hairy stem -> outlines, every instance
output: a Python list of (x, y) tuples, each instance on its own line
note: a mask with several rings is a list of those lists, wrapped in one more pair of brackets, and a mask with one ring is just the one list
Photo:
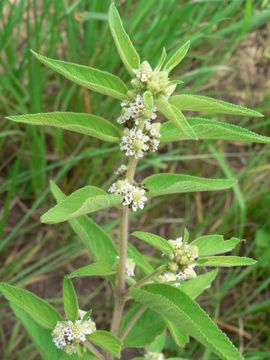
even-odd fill
[[(118, 335), (119, 328), (124, 306), (125, 302), (125, 293), (126, 289), (125, 285), (126, 263), (127, 256), (128, 234), (128, 227), (129, 223), (128, 212), (128, 208), (123, 205), (121, 210), (120, 227), (120, 234), (119, 257), (120, 257), (118, 270), (117, 277), (115, 296), (115, 304), (112, 323), (111, 330), (112, 334), (116, 336)], [(127, 178), (130, 183), (134, 182), (133, 181), (136, 168), (136, 161), (134, 158), (130, 158), (127, 171)]]

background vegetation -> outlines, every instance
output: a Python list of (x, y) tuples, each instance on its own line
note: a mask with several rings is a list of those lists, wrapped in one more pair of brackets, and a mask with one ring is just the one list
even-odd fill
[[(54, 203), (48, 189), (48, 179), (54, 179), (67, 194), (88, 183), (107, 188), (112, 181), (121, 155), (117, 148), (89, 138), (55, 129), (24, 126), (5, 120), (6, 115), (47, 111), (63, 111), (92, 112), (115, 122), (120, 110), (120, 103), (79, 87), (41, 65), (30, 53), (31, 48), (49, 57), (62, 59), (107, 70), (127, 80), (128, 78), (109, 34), (107, 15), (110, 0), (1, 0), (0, 5), (0, 254), (0, 280), (28, 288), (61, 308), (60, 300), (62, 276), (87, 262), (87, 251), (65, 223), (54, 226), (42, 225), (38, 218)], [(210, 233), (224, 233), (228, 239), (232, 235), (244, 238), (240, 252), (258, 259), (258, 264), (247, 269), (221, 270), (213, 288), (201, 295), (199, 302), (241, 349), (247, 359), (270, 359), (270, 301), (269, 297), (270, 225), (269, 211), (270, 197), (269, 163), (270, 151), (269, 145), (199, 141), (170, 145), (170, 156), (164, 146), (158, 156), (154, 154), (140, 161), (138, 178), (161, 170), (172, 171), (207, 177), (236, 177), (239, 181), (232, 192), (180, 195), (156, 200), (148, 206), (149, 212), (142, 211), (132, 219), (132, 230), (151, 231), (167, 238), (175, 238), (181, 234), (186, 225), (193, 237)], [(245, 0), (221, 1), (199, 0), (125, 0), (117, 2), (126, 27), (142, 59), (147, 58), (155, 66), (165, 43), (168, 52), (184, 41), (191, 39), (190, 50), (177, 76), (185, 82), (181, 92), (207, 95), (245, 105), (262, 112), (266, 117), (259, 119), (230, 117), (228, 120), (270, 137), (270, 97), (269, 93), (270, 53), (270, 0)], [(0, 339), (2, 359), (40, 359), (38, 354), (23, 328), (16, 320), (2, 297), (0, 301)], [(78, 280), (74, 283), (81, 298), (81, 308), (94, 307), (95, 321), (101, 326), (107, 327), (111, 316), (112, 300), (109, 286), (105, 280)], [(215, 359), (193, 341), (183, 350), (177, 350), (167, 338), (166, 353), (189, 359)], [(94, 218), (117, 238), (118, 213), (105, 210)], [(210, 117), (226, 121), (228, 116)], [(147, 246), (143, 251), (155, 257)], [(133, 244), (141, 248), (142, 244), (132, 239)]]

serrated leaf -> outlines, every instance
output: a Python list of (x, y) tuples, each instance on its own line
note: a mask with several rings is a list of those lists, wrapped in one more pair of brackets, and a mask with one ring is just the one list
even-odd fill
[(128, 257), (133, 259), (137, 267), (146, 275), (150, 274), (151, 273), (155, 270), (154, 269), (145, 259), (143, 255), (130, 243), (128, 243)]
[(173, 250), (172, 246), (168, 243), (168, 241), (157, 235), (146, 232), (137, 231), (132, 234), (132, 235), (141, 240), (156, 248), (167, 255), (173, 254)]
[(24, 310), (26, 312), (41, 326), (45, 328), (52, 329), (54, 328), (57, 322), (62, 320), (60, 314), (49, 304), (44, 300), (35, 295), (27, 290), (23, 289), (4, 283), (0, 283), (0, 291), (5, 298), (13, 304)]
[[(118, 251), (109, 235), (99, 226), (92, 220), (86, 216), (81, 216), (75, 219), (69, 220), (69, 224), (80, 239), (85, 245), (94, 261), (106, 263), (110, 268), (115, 262), (116, 256), (118, 255)], [(57, 202), (63, 201), (66, 197), (65, 195), (53, 181), (50, 181), (50, 187), (51, 191)]]
[(68, 278), (82, 277), (97, 276), (105, 277), (108, 276), (113, 275), (117, 272), (116, 271), (111, 269), (107, 264), (100, 262), (95, 262), (97, 263), (90, 264), (80, 268), (72, 272), (72, 273), (68, 275)]
[(120, 139), (119, 131), (116, 127), (108, 121), (98, 116), (88, 114), (67, 112), (53, 112), (51, 113), (45, 113), (33, 114), (10, 116), (6, 118), (12, 121), (41, 126), (51, 126), (67, 130), (94, 137), (107, 142), (118, 143)]
[(144, 104), (147, 109), (152, 110), (153, 108), (153, 97), (151, 92), (149, 91), (145, 91), (143, 94), (143, 100)]
[(159, 61), (155, 69), (155, 71), (160, 71), (165, 61), (167, 56), (165, 47), (163, 47), (162, 53)]
[(165, 319), (178, 326), (191, 336), (200, 342), (210, 350), (216, 354), (222, 359), (229, 360), (243, 360), (242, 356), (227, 337), (216, 325), (197, 303), (180, 290), (168, 285), (154, 284), (148, 286), (147, 290), (143, 290), (134, 288), (130, 289), (130, 295), (137, 301), (146, 305), (151, 309), (155, 311)]
[[(207, 119), (195, 117), (190, 117), (192, 118), (188, 118), (188, 122), (196, 134), (199, 139), (210, 139), (219, 140), (217, 139), (232, 141), (250, 142), (261, 143), (270, 143), (270, 138), (268, 137), (257, 134), (249, 130), (234, 125)], [(180, 129), (170, 122), (167, 122), (161, 125), (160, 134), (161, 134), (160, 141), (164, 143), (176, 141), (190, 140), (190, 138)]]
[(183, 329), (178, 326), (174, 324), (169, 321), (167, 321), (167, 323), (168, 329), (174, 341), (179, 347), (183, 348), (189, 341), (189, 337), (183, 330)]
[(194, 299), (202, 293), (205, 289), (209, 288), (211, 284), (216, 277), (219, 269), (215, 269), (217, 270), (210, 271), (204, 274), (197, 276), (197, 277), (181, 283), (180, 288), (181, 292), (182, 291), (190, 297)]
[[(163, 319), (150, 309), (146, 309), (138, 319), (134, 325), (125, 337), (123, 348), (140, 348), (145, 346), (151, 343), (164, 329), (166, 325)], [(121, 334), (134, 316), (140, 309), (141, 305), (136, 304), (124, 315), (121, 321), (120, 330), (120, 334)]]
[(189, 192), (206, 191), (215, 191), (228, 189), (237, 183), (235, 180), (225, 179), (213, 179), (203, 178), (187, 175), (174, 174), (166, 173), (161, 174), (152, 175), (144, 179), (143, 182), (145, 184), (149, 191), (147, 194), (148, 197), (159, 196), (168, 194), (185, 193)]
[(122, 196), (116, 195), (109, 195), (103, 190), (93, 186), (86, 186), (74, 192), (45, 213), (45, 214), (41, 216), (41, 222), (51, 224), (62, 222), (73, 218), (109, 207), (119, 205), (122, 201)]
[(163, 69), (169, 72), (175, 68), (183, 59), (186, 55), (188, 51), (190, 45), (190, 41), (188, 41), (178, 49), (177, 50), (171, 57), (165, 65)]
[(63, 298), (64, 308), (66, 316), (67, 319), (73, 321), (71, 322), (75, 322), (78, 318), (78, 301), (76, 293), (72, 283), (71, 280), (66, 277), (64, 277), (63, 286)]
[[(32, 339), (34, 344), (37, 348), (40, 354), (44, 360), (55, 360), (53, 359), (62, 360), (80, 360), (79, 355), (75, 354), (70, 355), (65, 353), (63, 350), (57, 349), (55, 345), (52, 340), (51, 330), (46, 329), (41, 327), (30, 317), (28, 313), (24, 311), (20, 308), (11, 303), (11, 307), (15, 314), (18, 319), (20, 320)], [(84, 355), (83, 360), (96, 360), (96, 357), (91, 354), (87, 349)]]
[(225, 241), (223, 235), (208, 235), (197, 238), (192, 243), (192, 245), (198, 246), (199, 257), (206, 256), (214, 255), (228, 252), (233, 250), (241, 240), (234, 237), (230, 239)]
[(157, 99), (155, 99), (155, 106), (156, 104), (158, 110), (170, 121), (178, 128), (185, 133), (188, 138), (197, 140), (197, 137), (191, 126), (189, 124), (185, 117), (180, 110), (170, 104), (165, 96), (161, 96)]
[(124, 28), (119, 14), (113, 2), (109, 10), (109, 22), (110, 30), (116, 46), (121, 59), (131, 76), (135, 76), (133, 70), (139, 68), (140, 64), (140, 58), (131, 41)]
[(92, 342), (92, 343), (100, 347), (106, 351), (112, 354), (118, 358), (120, 358), (120, 355), (122, 344), (121, 340), (115, 336), (110, 333), (106, 331), (100, 330), (96, 330), (98, 331), (95, 331), (86, 337)]
[(75, 83), (102, 94), (114, 97), (121, 100), (126, 98), (126, 94), (128, 90), (126, 86), (122, 80), (116, 76), (107, 72), (99, 70), (94, 68), (76, 64), (59, 60), (51, 59), (32, 51), (33, 55), (42, 63), (58, 73), (64, 76)]
[(252, 259), (247, 257), (229, 256), (211, 256), (213, 257), (200, 258), (198, 259), (197, 264), (198, 266), (217, 267), (224, 267), (243, 266), (248, 266), (253, 265), (257, 262), (256, 261)]
[(176, 106), (181, 110), (196, 111), (211, 113), (218, 113), (225, 114), (238, 115), (258, 117), (262, 117), (262, 114), (254, 110), (252, 110), (242, 106), (236, 105), (220, 100), (204, 96), (198, 95), (180, 94), (182, 95), (177, 95), (170, 97), (170, 103)]

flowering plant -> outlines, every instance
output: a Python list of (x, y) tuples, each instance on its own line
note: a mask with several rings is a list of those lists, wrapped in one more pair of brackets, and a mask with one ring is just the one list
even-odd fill
[[(211, 285), (217, 274), (217, 269), (209, 272), (200, 273), (200, 268), (242, 266), (252, 265), (256, 261), (245, 257), (220, 255), (233, 250), (241, 241), (235, 237), (225, 241), (222, 235), (206, 235), (190, 241), (187, 228), (182, 236), (174, 240), (168, 240), (151, 233), (136, 231), (132, 235), (161, 252), (159, 266), (154, 267), (129, 241), (129, 213), (141, 210), (153, 197), (197, 191), (218, 191), (232, 188), (237, 182), (233, 179), (211, 179), (179, 174), (165, 173), (149, 176), (139, 183), (135, 179), (136, 165), (141, 158), (157, 151), (161, 144), (176, 141), (206, 139), (234, 140), (247, 142), (270, 143), (268, 138), (230, 124), (195, 117), (186, 118), (182, 111), (188, 110), (213, 113), (220, 113), (249, 116), (263, 116), (256, 111), (203, 96), (185, 94), (173, 95), (181, 81), (169, 79), (171, 72), (181, 61), (189, 50), (189, 41), (179, 48), (169, 59), (164, 48), (158, 63), (153, 69), (147, 61), (140, 62), (140, 58), (124, 29), (116, 7), (112, 4), (109, 11), (109, 26), (119, 54), (132, 79), (129, 87), (117, 76), (93, 68), (48, 58), (33, 52), (34, 56), (44, 64), (72, 81), (94, 91), (121, 100), (121, 113), (115, 124), (99, 116), (87, 114), (57, 112), (14, 116), (8, 117), (12, 121), (37, 125), (49, 125), (91, 136), (107, 142), (119, 144), (125, 162), (115, 172), (116, 180), (106, 191), (89, 184), (66, 197), (55, 183), (51, 182), (50, 187), (57, 204), (41, 217), (42, 223), (51, 224), (67, 221), (89, 250), (93, 262), (65, 276), (63, 283), (63, 298), (65, 318), (47, 302), (28, 291), (5, 283), (0, 283), (0, 290), (10, 303), (13, 310), (34, 339), (44, 359), (61, 359), (82, 357), (86, 359), (103, 359), (120, 358), (124, 348), (145, 348), (145, 359), (164, 359), (160, 338), (169, 334), (177, 346), (184, 347), (191, 336), (222, 359), (243, 359), (241, 355), (225, 334), (221, 332), (215, 324), (194, 299)], [(110, 331), (96, 329), (96, 325), (91, 318), (91, 311), (80, 310), (72, 279), (79, 276), (91, 277), (96, 276), (108, 278), (115, 296), (115, 302)], [(116, 245), (111, 237), (97, 224), (86, 215), (110, 207), (117, 207), (120, 212), (120, 238)]]

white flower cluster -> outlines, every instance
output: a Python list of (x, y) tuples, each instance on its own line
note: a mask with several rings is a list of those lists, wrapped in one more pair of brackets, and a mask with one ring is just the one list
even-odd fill
[(120, 149), (124, 152), (127, 157), (132, 156), (136, 159), (142, 158), (146, 152), (153, 152), (157, 151), (159, 144), (159, 136), (160, 138), (159, 130), (160, 124), (152, 124), (148, 121), (145, 121), (144, 130), (139, 129), (136, 127), (129, 129), (125, 128), (123, 132), (123, 136), (120, 145)]
[(137, 79), (144, 83), (145, 82), (147, 82), (151, 77), (153, 72), (151, 67), (149, 63), (146, 61), (144, 61), (140, 66), (140, 68), (138, 69), (134, 69), (133, 71)]
[(77, 352), (77, 345), (86, 341), (86, 335), (90, 334), (96, 330), (96, 326), (94, 322), (89, 318), (83, 322), (82, 318), (74, 322), (70, 321), (58, 321), (52, 333), (53, 341), (56, 347), (64, 351), (70, 355)]
[[(196, 265), (194, 262), (198, 256), (198, 247), (194, 246), (183, 243), (182, 237), (180, 237), (175, 240), (168, 240), (169, 243), (172, 247), (174, 252), (170, 256), (170, 261), (168, 265), (168, 269), (169, 271), (159, 276), (159, 281), (163, 283), (182, 281), (188, 280), (196, 277), (196, 273), (194, 269)], [(177, 287), (181, 284), (175, 282), (175, 286)]]
[(165, 360), (165, 358), (163, 354), (164, 353), (156, 352), (147, 352), (149, 353), (145, 354), (145, 359), (150, 360)]
[(112, 184), (108, 190), (110, 193), (114, 193), (120, 195), (124, 197), (123, 205), (129, 207), (132, 211), (136, 211), (139, 209), (137, 208), (142, 209), (144, 208), (144, 204), (147, 200), (146, 196), (145, 195), (145, 190), (141, 188), (137, 185), (133, 185), (129, 183), (127, 179), (123, 180), (119, 180)]
[(134, 277), (135, 275), (135, 267), (136, 265), (133, 259), (129, 258), (128, 258), (126, 262), (126, 275), (129, 277)]
[(141, 122), (141, 121), (145, 119), (149, 119), (153, 120), (157, 118), (156, 111), (156, 107), (153, 107), (153, 111), (147, 110), (144, 104), (142, 96), (138, 93), (133, 101), (125, 100), (123, 100), (121, 104), (122, 109), (122, 113), (120, 117), (118, 117), (117, 121), (119, 124), (123, 124), (127, 123), (132, 120), (137, 127)]

